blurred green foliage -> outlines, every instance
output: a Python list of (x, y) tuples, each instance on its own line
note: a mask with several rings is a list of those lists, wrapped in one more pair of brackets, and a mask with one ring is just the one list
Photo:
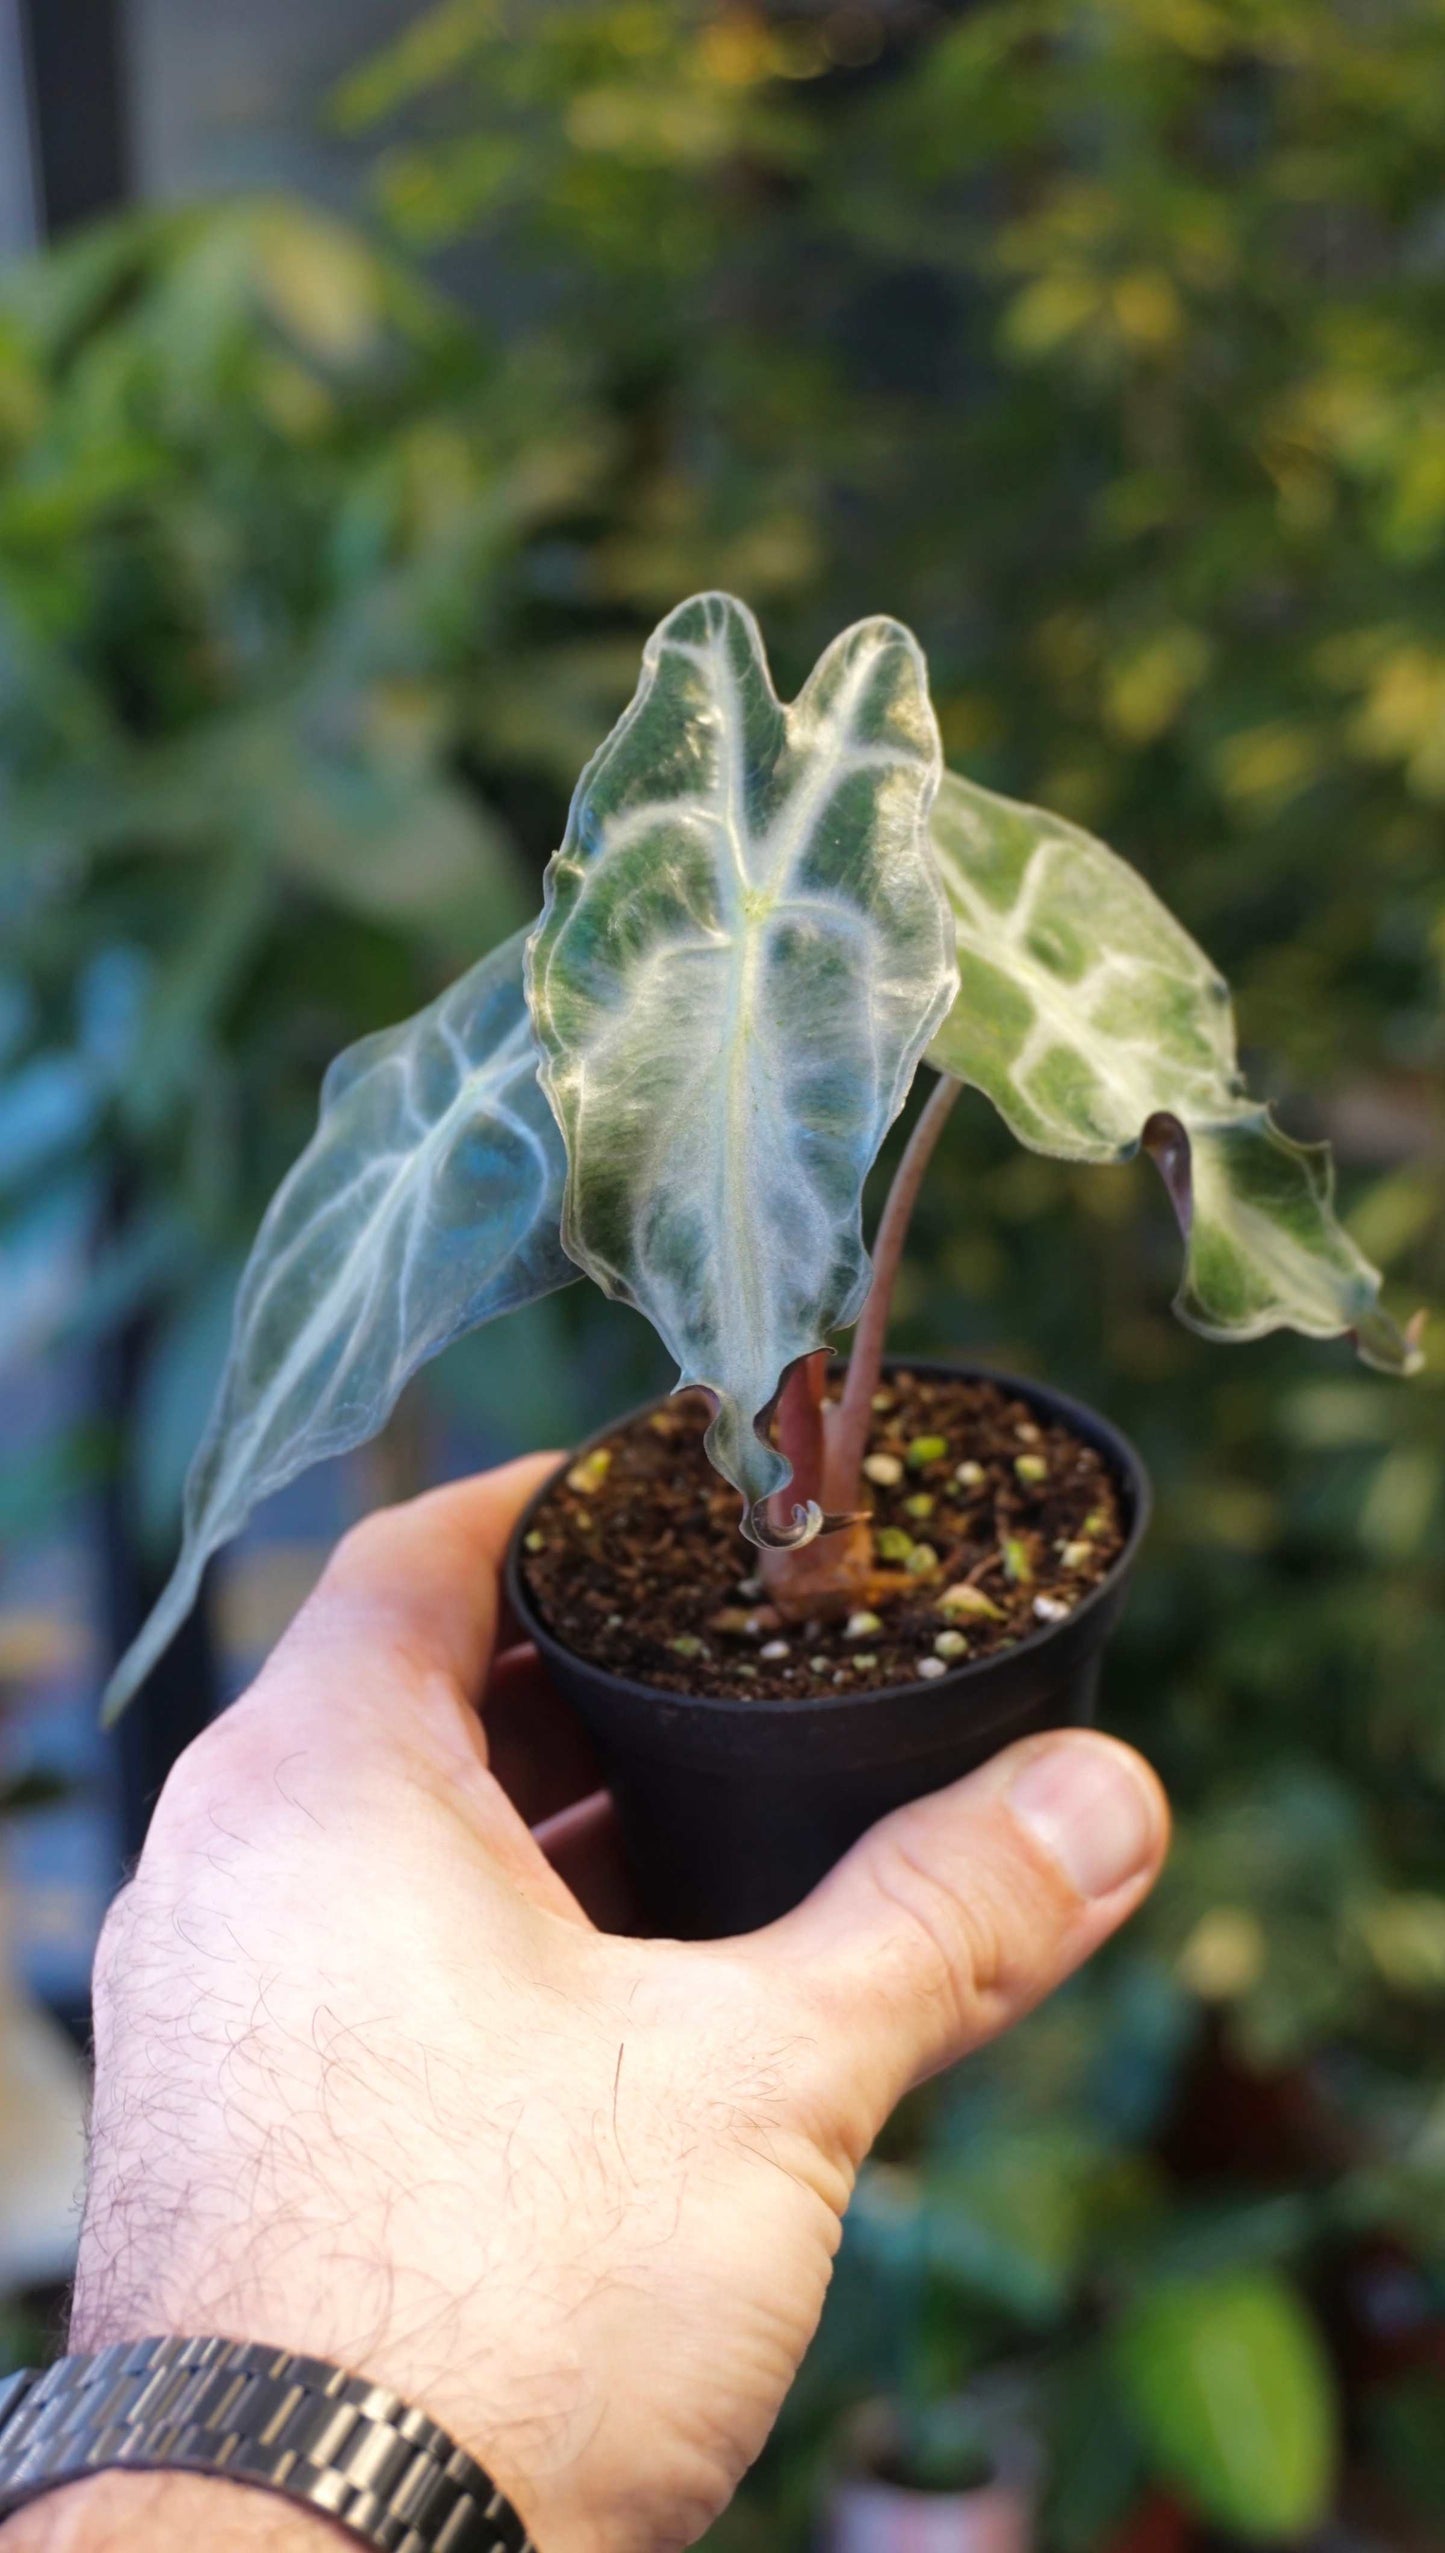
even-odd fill
[[(499, 660), (528, 681), (516, 625), (527, 560), (591, 486), (603, 433), (542, 350), (491, 348), (417, 276), (302, 206), (266, 203), (122, 221), (6, 279), (0, 315), (0, 1174), (0, 1345), (97, 1332), (137, 1311), (154, 1317), (142, 1468), (160, 1475), (145, 1503), (168, 1533), (179, 1471), (203, 1405), (236, 1264), (266, 1196), (311, 1129), (319, 1074), (341, 1041), (411, 1008), (530, 909), (532, 892), (503, 803), (511, 750), (482, 675)], [(67, 1282), (88, 1253), (90, 1283)]]
[[(167, 1309), (156, 1407), (183, 1438), (237, 1246), (308, 1124), (319, 1067), (343, 1039), (400, 1014), (510, 919), (584, 756), (630, 689), (642, 631), (686, 590), (720, 583), (759, 609), (785, 679), (860, 612), (897, 611), (925, 640), (951, 761), (1084, 820), (1136, 860), (1230, 976), (1256, 1063), (1292, 1131), (1333, 1136), (1352, 1226), (1406, 1310), (1445, 1299), (1445, 1028), (1445, 393), (1445, 35), (1428, 0), (1363, 11), (1336, 0), (833, 0), (776, 10), (647, 0), (445, 0), (345, 84), (334, 111), (375, 167), (381, 252), (292, 205), (234, 206), (123, 224), (12, 280), (0, 326), (0, 1267), (68, 1187), (104, 1179), (111, 1241), (74, 1323), (150, 1300)], [(1110, 1962), (983, 2066), (909, 2112), (846, 2249), (835, 2309), (777, 2449), (719, 2542), (796, 2543), (840, 2406), (899, 2374), (878, 2339), (894, 2274), (868, 2228), (888, 2198), (942, 2228), (922, 2314), (926, 2383), (944, 2393), (996, 2361), (1027, 2368), (1056, 2467), (1048, 2536), (1061, 2553), (1103, 2553), (1159, 2464), (1111, 2343), (1161, 2281), (1266, 2274), (1324, 2338), (1316, 2436), (1342, 2429), (1347, 2503), (1438, 2519), (1445, 2314), (1445, 1611), (1445, 1362), (1397, 1389), (1293, 1340), (1225, 1355), (1170, 1323), (1175, 1241), (1145, 1172), (1077, 1171), (1022, 1156), (967, 1102), (926, 1195), (899, 1319), (905, 1345), (987, 1351), (1100, 1399), (1139, 1437), (1162, 1493), (1150, 1558), (1108, 1681), (1109, 1720), (1149, 1745), (1180, 1801), (1180, 1848), (1158, 1900)], [(582, 1290), (448, 1362), (441, 1387), (523, 1437), (567, 1430), (646, 1360), (637, 1327)], [(1172, 2441), (1173, 2476), (1222, 2526), (1235, 2508)]]

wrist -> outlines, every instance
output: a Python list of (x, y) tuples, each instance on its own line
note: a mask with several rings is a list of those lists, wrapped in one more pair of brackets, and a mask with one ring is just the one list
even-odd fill
[(0, 2523), (0, 2553), (130, 2553), (143, 2544), (146, 2553), (194, 2553), (201, 2544), (211, 2553), (336, 2553), (346, 2540), (325, 2515), (218, 2476), (106, 2472), (39, 2497)]
[[(315, 2546), (317, 2531), (378, 2548), (404, 2544), (417, 2553), (538, 2553), (537, 2538), (494, 2467), (484, 2467), (421, 2402), (357, 2368), (269, 2342), (243, 2341), (212, 2331), (115, 2339), (96, 2350), (77, 2349), (45, 2371), (18, 2374), (5, 2384), (0, 2419), (0, 2512), (14, 2508), (15, 2525), (5, 2530), (5, 2550), (31, 2537), (53, 2549), (63, 2540), (49, 2517), (42, 2537), (25, 2511), (79, 2493), (63, 2512), (64, 2542), (98, 2549), (113, 2538), (157, 2552), (195, 2543), (186, 2505), (201, 2487), (205, 2542), (221, 2548)], [(101, 2479), (135, 2485), (130, 2495), (91, 2491)]]
[[(501, 2437), (503, 2421), (487, 2422), (477, 2415), (475, 2390), (399, 2335), (372, 2333), (364, 2347), (332, 2336), (338, 2330), (353, 2334), (357, 2326), (317, 2308), (280, 2310), (274, 2305), (239, 2326), (233, 2313), (182, 2311), (162, 2316), (75, 2315), (69, 2339), (69, 2354), (80, 2359), (154, 2337), (159, 2332), (238, 2343), (273, 2396), (304, 2402), (301, 2387), (308, 2387), (310, 2408), (298, 2407), (294, 2425), (278, 2442), (277, 2452), (289, 2445), (304, 2458), (308, 2436), (331, 2430), (328, 2397), (320, 2392), (328, 2370), (359, 2381), (346, 2389), (336, 2410), (355, 2402), (373, 2439), (395, 2443), (393, 2428), (414, 2435), (403, 2414), (416, 2413), (445, 2433), (444, 2443), (428, 2451), (447, 2459), (452, 2448), (462, 2448), (482, 2473), (470, 2487), (487, 2499), (494, 2487), (509, 2502), (537, 2553), (611, 2553), (606, 2530), (590, 2525), (559, 2473), (539, 2487), (514, 2443)], [(164, 2491), (165, 2514), (181, 2506), (184, 2486), (221, 2486), (227, 2506), (226, 2531), (215, 2536), (217, 2546), (243, 2545), (290, 2547), (293, 2537), (282, 2530), (282, 2522), (295, 2513), (297, 2550), (315, 2543), (318, 2523), (322, 2542), (339, 2540), (325, 2504), (309, 2507), (300, 2472), (290, 2490), (268, 2488), (263, 2473), (236, 2478), (203, 2460), (201, 2471), (110, 2472), (115, 2481), (149, 2481)], [(366, 2466), (371, 2461), (359, 2430), (326, 2446), (322, 2466), (346, 2474), (358, 2452)], [(247, 2440), (270, 2437), (271, 2404), (263, 2398), (247, 2419), (237, 2419), (237, 2431)], [(320, 2375), (267, 2362), (274, 2357), (324, 2362)], [(195, 2536), (177, 2519), (176, 2545), (194, 2553)], [(497, 2553), (513, 2536), (499, 2522)], [(10, 2533), (0, 2531), (0, 2553), (11, 2553)], [(75, 2543), (89, 2553), (91, 2534), (81, 2533)], [(369, 2469), (362, 2476), (369, 2495), (374, 2481)], [(157, 2381), (142, 2374), (135, 2378), (136, 2387)], [(152, 2553), (149, 2534), (122, 2541), (144, 2541)], [(263, 2334), (260, 2340), (242, 2339), (242, 2332)], [(197, 2380), (202, 2380), (200, 2363), (191, 2359)], [(390, 2489), (399, 2472), (377, 2487)], [(393, 2402), (372, 2398), (370, 2388)], [(231, 2517), (231, 2502), (241, 2514)]]
[[(155, 2334), (221, 2335), (343, 2367), (431, 2418), (484, 2469), (522, 2517), (541, 2553), (613, 2553), (614, 2536), (581, 2505), (575, 2477), (578, 2441), (593, 2408), (579, 2348), (567, 2333), (563, 2298), (552, 2316), (544, 2310), (548, 2288), (529, 2257), (514, 2258), (524, 2219), (503, 2226), (483, 2275), (460, 2276), (446, 2235), (461, 2158), (408, 2115), (402, 2181), (380, 2167), (334, 2088), (324, 2134), (310, 2111), (295, 2128), (284, 2114), (262, 2137), (221, 2135), (209, 2109), (187, 2120), (190, 2135), (142, 2148), (130, 2096), (108, 2100), (102, 2064), (68, 2348), (83, 2355)], [(369, 2077), (356, 2098), (379, 2108)]]

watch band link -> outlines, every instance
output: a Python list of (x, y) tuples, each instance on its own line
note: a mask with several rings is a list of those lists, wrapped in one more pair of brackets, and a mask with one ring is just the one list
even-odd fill
[(272, 2490), (333, 2519), (381, 2553), (537, 2553), (521, 2520), (481, 2466), (431, 2419), (385, 2388), (320, 2360), (226, 2338), (164, 2338), (121, 2343), (0, 2384), (0, 2515), (45, 2492), (110, 2468), (205, 2473)]

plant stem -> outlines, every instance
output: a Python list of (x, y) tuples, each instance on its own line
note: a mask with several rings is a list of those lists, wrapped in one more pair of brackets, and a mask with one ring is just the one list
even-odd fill
[(875, 1238), (873, 1281), (856, 1329), (841, 1402), (828, 1413), (824, 1505), (843, 1512), (857, 1507), (860, 1495), (862, 1463), (867, 1445), (897, 1275), (918, 1194), (940, 1134), (963, 1085), (950, 1075), (940, 1075), (915, 1125), (891, 1185)]
[(794, 1505), (822, 1502), (824, 1461), (823, 1407), (828, 1359), (826, 1349), (800, 1359), (789, 1374), (777, 1406), (778, 1448), (792, 1466), (791, 1484), (770, 1503), (778, 1526), (791, 1525)]
[(821, 1352), (798, 1363), (785, 1386), (778, 1407), (779, 1442), (794, 1467), (794, 1479), (780, 1500), (790, 1521), (793, 1505), (814, 1496), (828, 1515), (852, 1520), (802, 1546), (762, 1550), (757, 1567), (770, 1596), (786, 1621), (828, 1617), (863, 1604), (870, 1597), (875, 1563), (871, 1526), (861, 1507), (862, 1475), (894, 1287), (913, 1209), (936, 1142), (962, 1084), (942, 1075), (916, 1122), (888, 1194), (874, 1244), (874, 1280), (857, 1326), (843, 1394), (836, 1404), (823, 1401), (826, 1361)]

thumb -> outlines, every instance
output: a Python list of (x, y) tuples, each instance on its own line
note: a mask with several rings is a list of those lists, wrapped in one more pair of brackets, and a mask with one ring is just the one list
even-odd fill
[(861, 2156), (904, 2091), (1015, 2022), (1084, 1961), (1137, 1907), (1154, 1883), (1167, 1850), (1170, 1815), (1158, 1778), (1132, 1749), (1097, 1733), (1072, 1730), (1022, 1741), (957, 1785), (892, 1813), (871, 1830), (800, 1908), (754, 1939), (757, 1951), (804, 1991), (813, 2025), (812, 2049), (843, 2145)]

